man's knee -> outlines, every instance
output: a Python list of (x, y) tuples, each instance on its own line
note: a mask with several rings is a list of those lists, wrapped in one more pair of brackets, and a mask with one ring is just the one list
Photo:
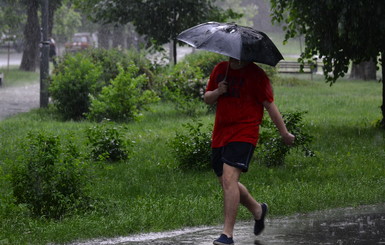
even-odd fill
[(223, 170), (223, 174), (220, 178), (220, 179), (223, 189), (226, 189), (231, 188), (231, 187), (236, 185), (238, 189), (238, 187), (239, 175), (240, 177), (241, 170), (226, 164), (224, 164)]

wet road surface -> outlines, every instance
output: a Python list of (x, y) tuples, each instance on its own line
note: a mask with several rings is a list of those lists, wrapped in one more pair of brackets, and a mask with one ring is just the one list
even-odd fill
[[(235, 227), (234, 240), (236, 245), (295, 245), (300, 244), (313, 245), (320, 244), (324, 245), (328, 244), (345, 245), (355, 244), (368, 245), (385, 244), (385, 204), (377, 204), (379, 205), (364, 206), (353, 208), (336, 209), (305, 214), (301, 214), (280, 218), (267, 218), (266, 227), (265, 231), (258, 238), (252, 234), (253, 222), (238, 222)], [(159, 233), (142, 234), (125, 237), (119, 237), (111, 239), (101, 239), (74, 244), (92, 245), (101, 244), (123, 244), (159, 245), (180, 244), (209, 245), (218, 237), (221, 231), (221, 226), (216, 227), (206, 227), (188, 228), (181, 230)]]
[(40, 94), (39, 96), (40, 84), (36, 83), (27, 85), (11, 87), (0, 87), (0, 121), (10, 116), (15, 115), (22, 112), (27, 112), (34, 108), (38, 108), (39, 104)]

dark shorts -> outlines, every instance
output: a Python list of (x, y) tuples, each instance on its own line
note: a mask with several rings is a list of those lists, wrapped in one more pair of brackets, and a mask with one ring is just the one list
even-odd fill
[(243, 142), (230, 142), (225, 146), (218, 148), (212, 148), (212, 159), (211, 161), (213, 170), (218, 177), (222, 176), (223, 172), (223, 164), (225, 163), (236, 168), (240, 169), (244, 172), (248, 172), (249, 164), (255, 148), (255, 146), (249, 143)]

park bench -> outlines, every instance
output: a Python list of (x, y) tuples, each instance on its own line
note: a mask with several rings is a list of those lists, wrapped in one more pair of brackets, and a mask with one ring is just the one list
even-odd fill
[(4, 78), (4, 74), (0, 72), (0, 88), (2, 86)]
[(313, 79), (313, 74), (315, 74), (316, 73), (318, 69), (318, 65), (317, 63), (313, 64), (309, 64), (307, 63), (303, 64), (303, 68), (301, 72), (301, 63), (294, 61), (282, 61), (278, 63), (278, 72), (281, 73), (294, 73), (298, 74), (302, 73), (311, 74), (311, 79)]

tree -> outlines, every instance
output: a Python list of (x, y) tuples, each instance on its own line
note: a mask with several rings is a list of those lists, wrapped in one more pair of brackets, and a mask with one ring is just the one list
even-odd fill
[[(39, 16), (38, 12), (41, 1), (39, 0), (20, 0), (20, 3), (26, 5), (27, 15), (27, 21), (24, 28), (24, 50), (20, 67), (21, 70), (30, 71), (35, 71), (36, 68), (39, 62), (39, 46), (41, 37), (40, 28)], [(52, 33), (54, 13), (57, 8), (61, 5), (62, 0), (49, 0), (49, 13), (48, 17), (49, 21), (49, 28), (48, 32), (50, 36)]]
[(350, 74), (350, 79), (358, 79), (367, 81), (368, 80), (376, 80), (376, 63), (372, 60), (368, 61), (364, 61), (358, 64), (352, 64), (352, 66)]
[(48, 18), (48, 35), (51, 36), (52, 36), (53, 29), (54, 25), (54, 18), (56, 10), (62, 6), (62, 4), (63, 0), (49, 0), (48, 3), (48, 13), (49, 11)]
[(351, 61), (357, 64), (363, 61), (376, 60), (380, 56), (379, 63), (382, 67), (382, 81), (383, 85), (382, 92), (383, 102), (381, 107), (382, 115), (382, 119), (380, 125), (385, 129), (385, 85), (384, 81), (385, 73), (385, 20), (384, 16), (385, 12), (385, 1), (369, 0), (327, 0), (323, 1), (301, 0), (271, 0), (273, 21), (278, 22), (285, 22), (284, 30), (286, 30), (286, 40), (302, 33), (305, 37), (305, 42), (306, 46), (299, 60), (303, 62), (311, 60), (316, 56), (323, 59), (324, 67), (324, 75), (327, 81), (332, 85), (339, 78), (344, 76), (347, 72)]
[(59, 8), (56, 10), (54, 17), (54, 22), (55, 24), (53, 28), (52, 33), (54, 35), (58, 42), (63, 42), (61, 43), (67, 42), (68, 38), (72, 37), (76, 30), (81, 24), (81, 17), (79, 13), (75, 11), (74, 10), (70, 4), (64, 4)]
[[(8, 47), (8, 58), (11, 54), (9, 49), (14, 48), (17, 52), (21, 52), (23, 48), (22, 35), (23, 37), (23, 29), (25, 22), (26, 17), (25, 14), (25, 9), (20, 5), (18, 1), (6, 0), (2, 0), (0, 3), (0, 44), (4, 45), (5, 43)], [(9, 61), (8, 64), (9, 67)]]
[(19, 39), (22, 34), (22, 26), (24, 25), (25, 21), (25, 9), (21, 6), (20, 5), (18, 1), (7, 0), (4, 0), (0, 1), (0, 34), (4, 34), (9, 37), (10, 36), (14, 38), (15, 39)]
[(135, 26), (138, 33), (142, 35), (146, 35), (149, 39), (155, 40), (158, 45), (164, 44), (172, 40), (174, 53), (174, 62), (176, 62), (176, 46), (177, 42), (176, 37), (180, 32), (194, 25), (210, 20), (223, 21), (229, 16), (233, 17), (240, 16), (229, 10), (225, 11), (214, 5), (215, 0), (105, 0), (101, 1), (95, 0), (82, 1), (78, 0), (78, 4), (83, 10), (87, 10), (91, 17), (96, 21), (104, 23), (112, 23), (125, 24), (132, 22)]
[(27, 20), (26, 24), (24, 28), (24, 50), (20, 66), (20, 70), (31, 71), (35, 71), (38, 64), (39, 51), (40, 33), (40, 25), (38, 17), (38, 13), (39, 1), (37, 0), (23, 0), (22, 2), (26, 5), (27, 9)]

